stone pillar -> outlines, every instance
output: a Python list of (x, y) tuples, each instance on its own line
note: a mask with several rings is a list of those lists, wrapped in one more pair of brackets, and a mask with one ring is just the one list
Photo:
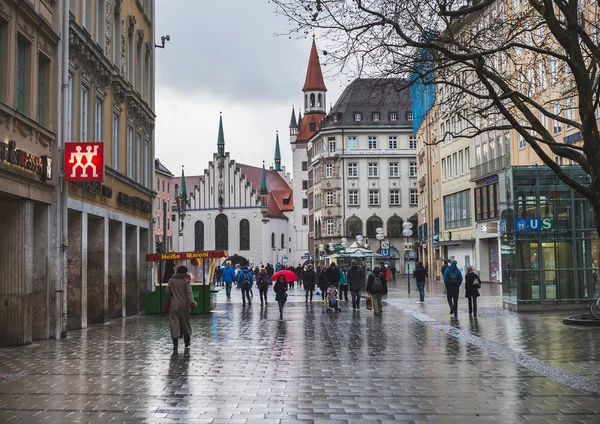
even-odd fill
[(0, 230), (2, 235), (0, 241), (0, 345), (24, 345), (32, 342), (32, 326), (31, 303), (33, 263), (33, 202), (29, 200), (15, 200), (1, 199), (0, 204)]
[(108, 250), (107, 241), (107, 224), (105, 218), (89, 215), (88, 221), (87, 274), (87, 308), (88, 322), (93, 323), (103, 323), (107, 321), (108, 317), (108, 276), (106, 271)]
[(33, 247), (32, 292), (32, 334), (34, 340), (44, 339), (48, 339), (50, 335), (50, 317), (54, 315), (54, 311), (50, 311), (49, 307), (50, 281), (48, 273), (49, 267), (50, 237), (49, 239), (50, 221), (50, 206), (40, 203), (35, 203), (33, 213)]
[(138, 288), (139, 272), (139, 265), (138, 261), (139, 257), (139, 236), (138, 227), (128, 225), (126, 229), (126, 304), (126, 314), (128, 316), (137, 314), (139, 310)]
[(149, 291), (148, 277), (151, 271), (147, 268), (153, 264), (145, 262), (146, 256), (149, 252), (149, 230), (144, 228), (139, 228), (139, 240), (138, 261), (139, 269), (138, 273), (139, 277), (138, 290), (138, 310), (145, 310), (145, 298)]
[(120, 317), (125, 316), (125, 307), (123, 302), (124, 286), (125, 281), (124, 274), (124, 266), (125, 262), (124, 258), (125, 248), (124, 222), (110, 221), (109, 226), (109, 243), (108, 274), (108, 299), (109, 317)]
[(87, 327), (87, 313), (83, 305), (83, 282), (86, 281), (84, 274), (87, 272), (87, 251), (85, 252), (86, 260), (83, 259), (84, 251), (84, 239), (87, 238), (87, 216), (78, 211), (69, 211), (68, 223), (69, 227), (69, 247), (67, 265), (67, 330), (73, 330)]

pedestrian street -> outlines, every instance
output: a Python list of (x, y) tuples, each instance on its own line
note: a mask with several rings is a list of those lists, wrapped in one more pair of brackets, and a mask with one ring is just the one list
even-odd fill
[(464, 297), (460, 297), (458, 319), (450, 316), (441, 284), (428, 283), (425, 304), (419, 304), (413, 279), (411, 294), (407, 294), (407, 280), (390, 281), (390, 293), (385, 300), (382, 316), (375, 316), (362, 305), (359, 312), (352, 311), (350, 302), (341, 301), (341, 313), (327, 313), (318, 298), (306, 305), (302, 288), (291, 289), (282, 320), (272, 293), (269, 305), (261, 308), (256, 290), (251, 306), (242, 307), (240, 290), (234, 289), (230, 302), (219, 296), (214, 313), (192, 317), (192, 347), (173, 353), (167, 317), (140, 315), (70, 332), (67, 340), (40, 340), (25, 347), (0, 348), (0, 423), (110, 423), (306, 423), (469, 422), (538, 423), (571, 422), (598, 423), (600, 418), (600, 328), (567, 327), (562, 324), (563, 313), (518, 314), (501, 309), (500, 285), (484, 285), (477, 318), (470, 318)]

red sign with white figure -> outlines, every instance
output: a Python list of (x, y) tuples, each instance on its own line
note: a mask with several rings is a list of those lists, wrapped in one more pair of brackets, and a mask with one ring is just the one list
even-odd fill
[(66, 142), (64, 150), (65, 154), (64, 159), (64, 177), (66, 181), (75, 182), (104, 182), (104, 142)]

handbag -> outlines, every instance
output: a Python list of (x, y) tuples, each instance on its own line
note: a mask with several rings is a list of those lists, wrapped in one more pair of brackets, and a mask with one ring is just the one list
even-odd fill
[(372, 296), (370, 295), (368, 295), (365, 297), (366, 301), (366, 309), (368, 310), (372, 310), (373, 306)]
[(481, 287), (481, 279), (480, 281), (479, 277), (475, 277), (477, 278), (477, 283), (473, 284), (473, 287), (477, 289), (480, 289)]
[(168, 287), (166, 293), (166, 299), (163, 311), (164, 314), (169, 313), (171, 300), (172, 295), (171, 294), (170, 287)]

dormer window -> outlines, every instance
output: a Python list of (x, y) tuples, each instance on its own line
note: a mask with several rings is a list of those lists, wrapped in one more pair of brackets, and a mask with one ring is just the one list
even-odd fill
[(408, 111), (407, 113), (406, 111), (406, 118), (408, 121), (412, 121), (413, 117), (412, 111)]
[(354, 115), (354, 121), (361, 121), (362, 119), (362, 114), (359, 112), (355, 112)]
[(372, 115), (372, 121), (380, 121), (380, 113), (378, 112), (373, 112)]
[(314, 120), (309, 123), (309, 128), (311, 132), (317, 131), (316, 130), (316, 123)]
[(338, 120), (338, 118), (337, 113), (335, 114), (333, 114), (333, 122), (337, 122)]
[(392, 121), (397, 121), (398, 117), (397, 119), (397, 112), (390, 112), (389, 115), (389, 120)]

